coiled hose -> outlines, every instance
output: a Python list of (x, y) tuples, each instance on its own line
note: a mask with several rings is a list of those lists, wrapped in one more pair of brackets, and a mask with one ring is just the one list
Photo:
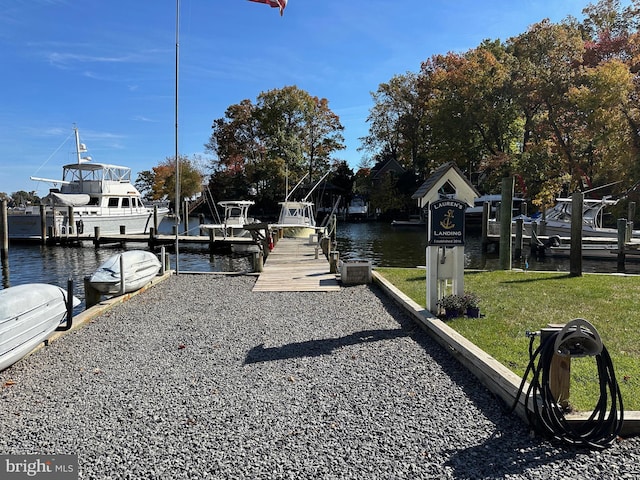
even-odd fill
[(526, 393), (525, 408), (529, 424), (539, 433), (573, 445), (598, 449), (602, 449), (612, 445), (618, 436), (623, 424), (623, 404), (610, 356), (603, 344), (601, 353), (595, 355), (599, 380), (599, 398), (595, 408), (589, 418), (583, 422), (574, 421), (570, 424), (565, 417), (563, 409), (554, 398), (550, 388), (550, 367), (553, 356), (556, 352), (555, 345), (559, 331), (546, 336), (534, 353), (533, 346), (535, 336), (531, 336), (529, 347), (530, 360), (512, 407), (511, 413), (516, 407), (530, 373), (534, 375)]

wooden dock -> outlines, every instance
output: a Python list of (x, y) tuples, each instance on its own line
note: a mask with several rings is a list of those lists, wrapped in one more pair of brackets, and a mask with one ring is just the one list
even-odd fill
[(308, 239), (284, 238), (278, 241), (273, 251), (269, 253), (268, 258), (260, 275), (253, 288), (253, 292), (282, 292), (319, 291), (338, 291), (340, 286), (335, 273), (330, 273), (330, 264), (316, 243), (309, 243)]

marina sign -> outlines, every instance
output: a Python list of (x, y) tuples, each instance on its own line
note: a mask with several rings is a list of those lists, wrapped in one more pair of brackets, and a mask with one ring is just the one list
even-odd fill
[(451, 246), (464, 245), (464, 241), (465, 211), (467, 207), (467, 203), (454, 199), (441, 199), (430, 204), (430, 214), (429, 245), (446, 245)]

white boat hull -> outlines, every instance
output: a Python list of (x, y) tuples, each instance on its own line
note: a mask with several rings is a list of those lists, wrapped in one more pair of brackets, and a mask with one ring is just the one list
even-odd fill
[[(67, 310), (67, 291), (54, 285), (36, 283), (11, 287), (0, 291), (0, 370), (7, 368), (25, 356), (32, 350), (51, 336), (62, 321), (66, 318)], [(73, 303), (74, 307), (80, 304), (80, 300), (73, 296)]]
[[(596, 245), (586, 244), (588, 245), (582, 245), (581, 257), (594, 259), (615, 260), (617, 259), (618, 248), (617, 245), (608, 244)], [(569, 257), (571, 249), (570, 245), (562, 245), (558, 246), (551, 246), (547, 249), (551, 255), (555, 257)]]
[(304, 226), (298, 225), (274, 225), (277, 229), (282, 231), (282, 236), (285, 238), (309, 238), (310, 235), (318, 233), (315, 227)]
[[(157, 256), (151, 252), (140, 250), (132, 250), (112, 256), (97, 269), (90, 278), (89, 282), (94, 289), (103, 294), (114, 294), (129, 293), (137, 290), (141, 288), (151, 281), (158, 273), (161, 267), (161, 263)], [(124, 272), (124, 287), (122, 284), (121, 265), (123, 266)]]
[[(79, 208), (74, 210), (74, 225), (69, 226), (69, 218), (67, 212), (54, 214), (50, 211), (46, 213), (46, 232), (55, 232), (55, 236), (68, 237), (75, 237), (79, 235), (94, 235), (96, 227), (100, 227), (100, 235), (113, 235), (121, 233), (121, 228), (124, 228), (127, 234), (147, 234), (150, 228), (154, 226), (154, 214), (152, 210), (147, 210), (117, 214), (99, 211), (102, 209), (87, 210)], [(10, 213), (7, 218), (8, 226), (8, 238), (14, 240), (41, 239), (41, 217), (39, 213)], [(158, 222), (159, 224), (169, 211), (167, 209), (158, 209)]]

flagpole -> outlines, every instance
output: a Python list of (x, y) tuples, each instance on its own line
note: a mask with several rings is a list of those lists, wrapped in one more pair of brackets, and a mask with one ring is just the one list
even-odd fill
[(178, 137), (178, 104), (179, 52), (179, 22), (180, 0), (176, 0), (176, 37), (175, 60), (175, 205), (174, 209), (175, 217), (175, 253), (176, 257), (175, 264), (175, 268), (176, 274), (179, 274), (179, 237), (180, 215), (180, 183)]

